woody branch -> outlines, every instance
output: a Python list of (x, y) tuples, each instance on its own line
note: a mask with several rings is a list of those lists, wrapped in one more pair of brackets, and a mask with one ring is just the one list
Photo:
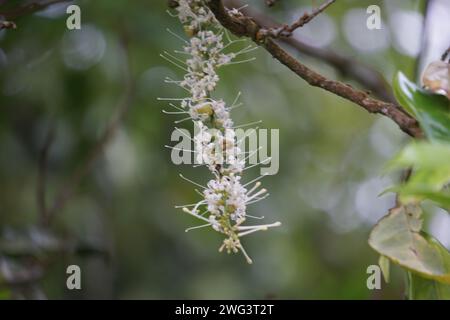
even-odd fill
[(306, 66), (296, 59), (279, 45), (276, 39), (272, 37), (266, 28), (264, 28), (254, 20), (247, 16), (237, 17), (229, 15), (227, 10), (224, 6), (222, 0), (211, 0), (208, 5), (220, 23), (227, 29), (238, 37), (249, 37), (259, 45), (266, 49), (272, 56), (310, 84), (312, 86), (318, 87), (330, 92), (354, 103), (362, 107), (371, 113), (381, 114), (393, 120), (404, 132), (413, 137), (423, 137), (422, 131), (416, 120), (404, 111), (402, 107), (398, 104), (373, 98), (367, 92), (353, 88), (351, 85), (342, 82), (329, 79)]

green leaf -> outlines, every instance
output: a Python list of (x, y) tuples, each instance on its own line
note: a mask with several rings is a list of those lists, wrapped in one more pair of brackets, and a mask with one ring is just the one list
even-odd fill
[(387, 189), (390, 191), (394, 191), (399, 193), (400, 199), (402, 203), (417, 202), (427, 199), (434, 201), (445, 209), (450, 209), (450, 193), (445, 187), (450, 181), (450, 144), (443, 143), (417, 142), (407, 145), (388, 165), (388, 170), (412, 168), (413, 172), (408, 181), (402, 185)]
[(408, 206), (391, 209), (389, 214), (380, 220), (371, 232), (369, 239), (370, 246), (380, 254), (385, 256), (395, 263), (425, 278), (438, 281), (442, 283), (450, 284), (450, 254), (439, 242), (422, 232), (421, 208), (416, 206)]
[(393, 86), (394, 92), (397, 99), (404, 108), (413, 116), (417, 119), (428, 139), (432, 141), (443, 141), (450, 142), (450, 113), (449, 100), (444, 96), (430, 93), (418, 87), (412, 82), (402, 73), (399, 71), (394, 79)]
[(408, 145), (391, 160), (389, 162), (386, 167), (386, 170), (390, 170), (407, 168), (412, 166), (424, 169), (433, 169), (443, 167), (450, 168), (450, 145), (445, 143), (431, 143), (422, 141), (420, 142), (413, 142)]
[(425, 279), (411, 272), (408, 272), (408, 289), (407, 294), (409, 299), (414, 300), (450, 300), (450, 285), (447, 285), (434, 280)]
[(408, 187), (407, 187), (397, 189), (400, 193), (400, 200), (403, 202), (408, 202), (412, 198), (415, 200), (423, 199), (427, 199), (433, 201), (439, 206), (446, 210), (450, 210), (450, 192), (442, 191), (436, 191), (425, 188)]

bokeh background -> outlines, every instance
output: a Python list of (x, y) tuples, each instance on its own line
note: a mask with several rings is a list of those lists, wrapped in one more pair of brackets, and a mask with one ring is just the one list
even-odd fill
[[(165, 77), (179, 78), (183, 72), (161, 58), (159, 53), (180, 49), (183, 43), (168, 33), (167, 27), (182, 36), (182, 25), (168, 14), (166, 1), (85, 0), (76, 2), (82, 9), (82, 30), (69, 31), (66, 27), (66, 3), (54, 5), (36, 13), (22, 16), (16, 20), (17, 30), (0, 30), (0, 298), (223, 299), (386, 299), (403, 298), (403, 272), (394, 267), (391, 282), (374, 291), (366, 288), (367, 266), (377, 263), (378, 257), (366, 244), (370, 229), (394, 204), (394, 195), (378, 195), (397, 180), (399, 175), (383, 175), (383, 165), (409, 140), (390, 120), (369, 114), (361, 108), (333, 95), (311, 87), (259, 48), (247, 57), (257, 57), (254, 62), (220, 69), (221, 82), (216, 94), (231, 103), (237, 92), (242, 91), (243, 108), (236, 109), (233, 116), (237, 124), (263, 119), (262, 128), (280, 129), (280, 169), (278, 174), (263, 179), (272, 196), (250, 208), (250, 214), (265, 216), (267, 221), (283, 221), (281, 227), (246, 238), (245, 245), (255, 263), (248, 266), (242, 256), (217, 253), (222, 237), (208, 229), (184, 233), (185, 229), (199, 222), (175, 209), (174, 205), (196, 202), (197, 198), (192, 186), (179, 178), (179, 172), (200, 182), (207, 181), (209, 174), (206, 169), (173, 165), (168, 148), (176, 117), (162, 114), (166, 105), (156, 97), (182, 97), (181, 90), (163, 82)], [(445, 0), (341, 0), (293, 36), (313, 46), (333, 50), (376, 69), (390, 82), (397, 69), (416, 79), (427, 62), (438, 59), (449, 43), (450, 3)], [(104, 147), (63, 207), (54, 212), (50, 225), (43, 224), (37, 193), (45, 191), (46, 206), (52, 207), (58, 194), (85, 161), (124, 102), (128, 108), (122, 121), (116, 125)], [(291, 22), (311, 7), (314, 1), (280, 0), (274, 8), (267, 8), (262, 0), (247, 0), (248, 4), (280, 21)], [(450, 218), (430, 205), (427, 226), (445, 245), (450, 246)], [(360, 86), (321, 61), (302, 54), (294, 54), (305, 63), (329, 77), (348, 81), (356, 87)], [(380, 5), (383, 19), (382, 29), (371, 31), (365, 27), (366, 9), (371, 4)], [(82, 272), (82, 290), (69, 291), (66, 287), (66, 267), (71, 264), (80, 265)], [(22, 5), (25, 1), (2, 1), (2, 9)], [(259, 174), (256, 169), (245, 174), (247, 182)], [(46, 144), (48, 148), (44, 172), (41, 160)], [(45, 176), (45, 189), (39, 174)]]

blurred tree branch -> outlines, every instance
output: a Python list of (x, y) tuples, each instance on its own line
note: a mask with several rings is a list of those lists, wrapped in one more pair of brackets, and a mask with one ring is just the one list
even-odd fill
[[(103, 246), (75, 239), (69, 239), (64, 237), (53, 235), (49, 227), (53, 217), (64, 208), (68, 201), (72, 196), (84, 177), (89, 173), (96, 161), (101, 155), (106, 146), (113, 138), (132, 103), (134, 95), (134, 80), (132, 76), (128, 45), (128, 38), (125, 33), (120, 40), (121, 54), (123, 58), (119, 65), (123, 68), (122, 84), (123, 92), (120, 96), (115, 112), (102, 134), (92, 147), (85, 160), (79, 164), (58, 190), (53, 201), (48, 207), (46, 193), (46, 183), (48, 172), (48, 157), (50, 148), (55, 135), (53, 124), (49, 129), (39, 152), (36, 197), (39, 219), (39, 228), (33, 228), (22, 237), (10, 234), (6, 239), (0, 238), (0, 287), (5, 286), (19, 293), (19, 297), (27, 297), (26, 292), (29, 288), (39, 289), (38, 284), (55, 254), (59, 256), (63, 254), (72, 253), (79, 255), (92, 255), (101, 256), (106, 259), (110, 259), (110, 253)], [(36, 5), (27, 4), (14, 11), (8, 11), (9, 17), (18, 17), (41, 9), (51, 4), (55, 4), (62, 1), (46, 1)]]
[(121, 42), (124, 55), (125, 56), (123, 66), (124, 92), (116, 108), (115, 113), (99, 139), (91, 149), (85, 161), (80, 164), (62, 186), (52, 205), (48, 210), (46, 217), (47, 217), (47, 223), (59, 211), (63, 209), (67, 202), (83, 179), (89, 172), (92, 168), (95, 162), (102, 153), (106, 145), (111, 141), (130, 107), (132, 103), (134, 95), (134, 80), (132, 77), (128, 51), (127, 39), (124, 37)]
[(44, 0), (42, 1), (35, 1), (27, 2), (11, 9), (4, 9), (0, 6), (0, 16), (7, 20), (15, 20), (25, 15), (31, 14), (44, 9), (51, 5), (59, 3), (69, 2), (73, 2), (73, 0)]
[(300, 62), (279, 46), (275, 40), (267, 34), (267, 29), (259, 24), (253, 19), (247, 16), (237, 17), (230, 16), (221, 0), (211, 0), (208, 5), (220, 23), (226, 28), (238, 37), (246, 36), (251, 38), (259, 45), (265, 48), (272, 56), (310, 84), (330, 92), (359, 105), (371, 113), (376, 113), (384, 115), (396, 122), (403, 131), (413, 137), (422, 137), (422, 132), (416, 120), (404, 111), (398, 104), (372, 98), (367, 92), (360, 90), (354, 88), (348, 84), (333, 80), (328, 79)]
[(50, 147), (54, 139), (54, 133), (55, 129), (53, 126), (49, 129), (45, 139), (44, 144), (41, 151), (39, 157), (38, 168), (37, 190), (36, 194), (38, 206), (39, 219), (41, 224), (45, 225), (48, 221), (48, 212), (46, 202), (46, 189), (47, 167), (48, 155)]

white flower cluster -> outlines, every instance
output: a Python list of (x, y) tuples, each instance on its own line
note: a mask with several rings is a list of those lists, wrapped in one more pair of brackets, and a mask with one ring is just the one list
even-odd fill
[(222, 178), (210, 180), (207, 185), (207, 189), (205, 189), (203, 193), (206, 201), (208, 212), (216, 217), (220, 217), (229, 214), (232, 221), (240, 222), (245, 219), (247, 196), (247, 190), (241, 185), (240, 180), (241, 177), (231, 174), (228, 176), (222, 176)]
[[(177, 84), (189, 92), (189, 97), (181, 99), (180, 107), (176, 107), (180, 112), (172, 113), (187, 113), (200, 132), (194, 136), (195, 153), (197, 162), (205, 164), (214, 175), (214, 179), (209, 181), (201, 194), (203, 199), (197, 203), (180, 207), (186, 212), (208, 223), (207, 224), (187, 229), (188, 230), (209, 226), (218, 232), (223, 233), (226, 237), (219, 251), (236, 252), (241, 251), (250, 264), (252, 261), (241, 244), (240, 237), (251, 233), (280, 225), (279, 222), (271, 224), (246, 226), (242, 225), (248, 217), (259, 219), (245, 213), (249, 204), (262, 200), (267, 196), (265, 188), (258, 190), (261, 184), (258, 180), (249, 191), (241, 182), (241, 175), (245, 165), (230, 115), (230, 109), (223, 100), (216, 100), (211, 97), (211, 93), (216, 87), (219, 80), (216, 70), (221, 66), (229, 64), (240, 54), (251, 51), (248, 47), (236, 53), (225, 53), (224, 49), (234, 42), (230, 41), (225, 45), (223, 41), (224, 31), (220, 29), (218, 23), (206, 4), (208, 0), (178, 0), (177, 16), (184, 25), (186, 34), (190, 37), (181, 53), (189, 56), (185, 61), (167, 54), (178, 67), (181, 62), (186, 73), (182, 81), (169, 81)], [(239, 12), (235, 9), (229, 13), (237, 16)]]
[(200, 121), (195, 122), (197, 128), (199, 129), (199, 133), (194, 136), (195, 150), (197, 163), (204, 164), (213, 172), (217, 171), (222, 175), (235, 174), (239, 174), (243, 171), (245, 164), (245, 160), (243, 159), (241, 150), (237, 144), (235, 130), (226, 127), (223, 131), (216, 129), (210, 129)]

